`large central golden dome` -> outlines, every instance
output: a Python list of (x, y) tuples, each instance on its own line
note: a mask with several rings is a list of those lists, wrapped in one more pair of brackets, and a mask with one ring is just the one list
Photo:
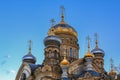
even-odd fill
[[(53, 24), (51, 29), (49, 29), (48, 34), (48, 35), (55, 34), (55, 35), (60, 34), (68, 34), (73, 36), (77, 38), (78, 36), (78, 35), (76, 31), (73, 27), (69, 25), (65, 22), (64, 21), (64, 7), (63, 6), (61, 7), (62, 13), (61, 18), (61, 22), (53, 26)], [(51, 21), (54, 22), (54, 20)]]
[(49, 35), (53, 34), (54, 32), (55, 35), (60, 34), (68, 34), (73, 36), (77, 38), (78, 36), (78, 35), (75, 29), (71, 26), (66, 23), (67, 22), (62, 21), (61, 22), (55, 25), (49, 29), (48, 34)]

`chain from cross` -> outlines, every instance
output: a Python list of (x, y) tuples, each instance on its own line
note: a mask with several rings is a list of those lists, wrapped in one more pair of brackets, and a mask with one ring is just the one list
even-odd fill
[(96, 43), (96, 48), (98, 48), (98, 35), (99, 34), (95, 33)]
[(53, 19), (49, 20), (51, 21), (52, 25), (53, 26), (55, 22), (55, 20)]
[(61, 9), (62, 13), (61, 18), (62, 20), (60, 21), (64, 21), (64, 10), (65, 10), (64, 6), (61, 6)]
[(88, 40), (88, 48), (90, 48), (90, 39), (89, 35), (86, 39)]
[(98, 35), (99, 34), (95, 33), (96, 41), (98, 39)]
[(32, 42), (31, 40), (28, 41), (29, 47), (29, 52), (31, 52)]
[(90, 41), (90, 39), (89, 35), (86, 39), (88, 40), (89, 43)]
[(62, 15), (63, 13), (64, 15), (64, 10), (65, 10), (64, 6), (61, 6)]

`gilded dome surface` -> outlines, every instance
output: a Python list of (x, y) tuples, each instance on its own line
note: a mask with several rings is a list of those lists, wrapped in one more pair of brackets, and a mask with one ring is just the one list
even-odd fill
[(93, 55), (88, 49), (88, 52), (83, 56), (86, 57), (94, 57), (94, 53)]
[(61, 21), (61, 22), (55, 25), (48, 31), (48, 35), (52, 34), (51, 33), (52, 30), (54, 33), (55, 34), (61, 34), (59, 33), (69, 34), (75, 36), (77, 38), (78, 35), (75, 29), (71, 26), (63, 21)]
[(64, 57), (60, 64), (62, 66), (66, 66), (70, 64), (68, 60), (66, 58), (66, 53), (64, 51)]
[(112, 69), (109, 73), (109, 75), (116, 75), (116, 72), (113, 70)]
[(67, 59), (63, 59), (61, 62), (61, 65), (69, 65), (69, 61)]
[(91, 53), (90, 48), (90, 37), (89, 36), (87, 37), (88, 41), (88, 50), (86, 54), (84, 55), (85, 59), (87, 57), (92, 57), (93, 59), (94, 55), (94, 54)]

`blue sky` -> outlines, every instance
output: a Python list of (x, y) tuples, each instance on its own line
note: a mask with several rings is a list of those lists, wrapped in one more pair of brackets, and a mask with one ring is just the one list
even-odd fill
[(47, 32), (51, 25), (50, 21), (53, 17), (54, 18), (56, 22), (54, 23), (58, 23), (60, 20), (60, 13), (61, 15), (60, 6), (64, 4), (65, 10), (65, 21), (69, 24), (75, 28), (79, 35), (78, 37), (79, 39), (80, 49), (79, 53), (80, 57), (83, 57), (87, 50), (87, 47), (86, 36), (90, 35), (91, 39), (91, 49), (93, 49), (95, 45), (94, 43), (95, 39), (94, 37), (94, 33), (98, 33), (99, 37), (99, 47), (103, 49), (105, 52), (105, 66), (104, 66), (107, 71), (109, 71), (109, 65), (110, 67), (109, 59), (112, 57), (114, 61), (115, 66), (117, 66), (120, 64), (119, 47), (120, 49), (120, 36), (119, 38), (120, 32), (120, 1), (118, 0), (0, 0), (0, 74), (2, 79), (0, 80), (14, 80), (17, 72), (22, 62), (22, 58), (28, 51), (28, 45), (27, 40), (32, 40), (33, 41), (33, 45), (32, 52), (36, 57), (37, 59), (37, 63), (41, 64), (43, 59), (44, 59), (44, 48), (43, 39), (47, 36)]

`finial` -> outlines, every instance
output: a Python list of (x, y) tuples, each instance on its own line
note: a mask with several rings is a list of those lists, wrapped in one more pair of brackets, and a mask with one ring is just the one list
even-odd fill
[(50, 20), (52, 24), (52, 27), (48, 33), (48, 35), (55, 35), (54, 32), (54, 24), (55, 20), (53, 19)]
[(29, 45), (29, 50), (28, 48), (29, 52), (28, 54), (32, 54), (31, 53), (32, 41), (30, 40), (28, 41)]
[(86, 57), (92, 57), (93, 59), (94, 55), (91, 53), (90, 48), (90, 37), (89, 36), (87, 37), (88, 43), (88, 52), (83, 56)]
[(65, 60), (66, 58), (66, 52), (64, 48), (64, 53), (63, 54)]
[(63, 55), (64, 57), (60, 64), (61, 64), (61, 66), (65, 65), (63, 66), (68, 66), (69, 64), (69, 62), (66, 58), (66, 52), (64, 51)]
[(64, 6), (61, 6), (61, 10), (62, 12), (61, 16), (62, 20), (60, 21), (64, 21), (64, 13), (65, 9)]
[(52, 28), (53, 27), (55, 22), (54, 18), (50, 20), (52, 24)]
[(90, 51), (90, 37), (89, 36), (87, 37), (88, 43), (88, 51)]
[(96, 42), (94, 43), (96, 43), (96, 47), (94, 48), (98, 48), (98, 35), (99, 34), (95, 33)]

